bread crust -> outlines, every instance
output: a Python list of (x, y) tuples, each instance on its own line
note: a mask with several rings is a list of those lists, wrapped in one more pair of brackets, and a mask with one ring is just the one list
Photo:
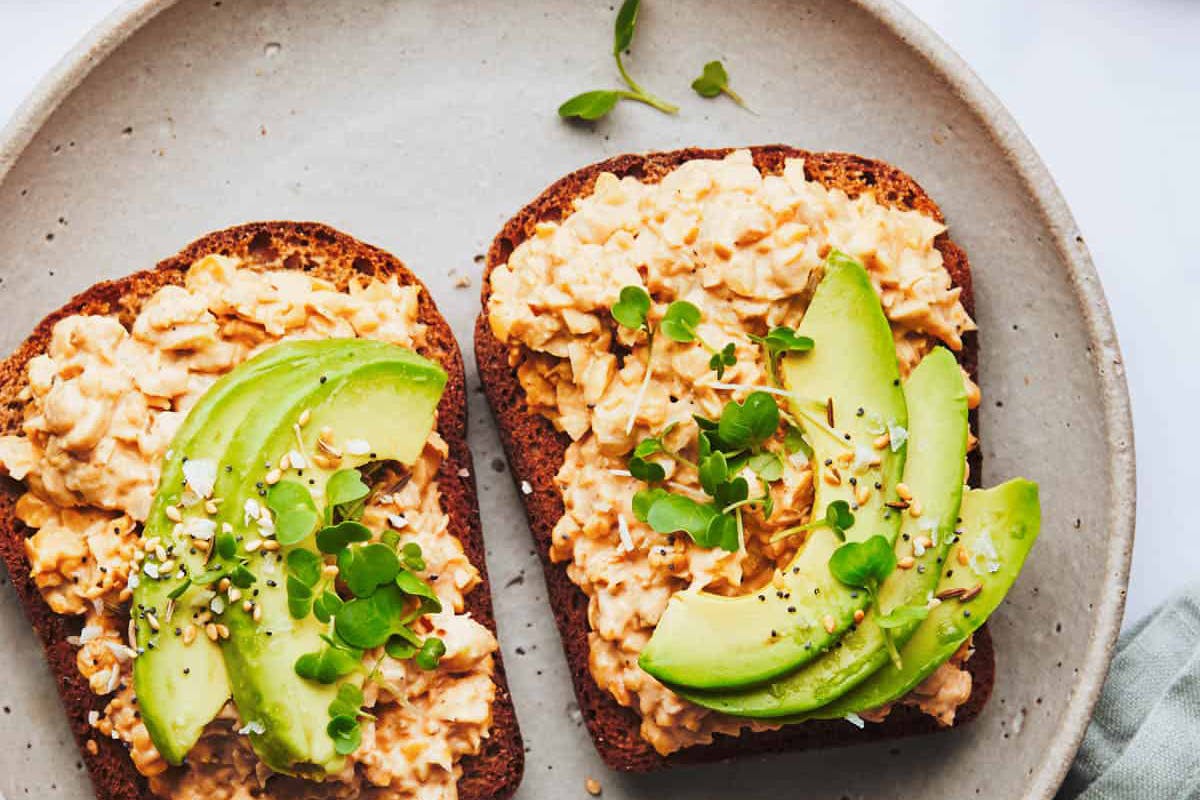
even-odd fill
[[(477, 621), (496, 633), (471, 457), (467, 443), (467, 414), (464, 370), (458, 344), (424, 284), (393, 255), (317, 222), (255, 222), (208, 234), (149, 270), (92, 286), (43, 319), (30, 335), (0, 367), (0, 433), (19, 433), (25, 404), (17, 396), (26, 383), (26, 364), (35, 356), (46, 351), (55, 322), (74, 314), (111, 315), (129, 327), (143, 304), (159, 287), (182, 284), (187, 269), (199, 258), (212, 253), (236, 257), (259, 267), (305, 270), (344, 289), (353, 277), (396, 277), (401, 284), (420, 287), (418, 320), (429, 327), (421, 354), (440, 363), (449, 377), (438, 410), (437, 430), (450, 447), (437, 475), (443, 506), (450, 519), (450, 528), (481, 575), (481, 585), (466, 596), (466, 608)], [(69, 721), (99, 800), (151, 800), (155, 797), (119, 742), (100, 736), (87, 724), (87, 712), (99, 702), (75, 665), (75, 649), (65, 639), (79, 633), (79, 619), (52, 613), (31, 579), (22, 540), (31, 533), (15, 516), (14, 505), (23, 490), (16, 482), (5, 478), (0, 489), (0, 551), (22, 604), (43, 645)], [(463, 774), (458, 783), (460, 800), (505, 799), (514, 793), (523, 775), (524, 751), (500, 652), (496, 652), (494, 679), (497, 685), (491, 733), (480, 754), (462, 759)], [(94, 739), (98, 752), (91, 755), (85, 743)]]
[[(621, 155), (580, 169), (558, 180), (508, 221), (489, 247), (482, 291), (483, 310), (476, 321), (475, 348), (478, 369), (516, 482), (528, 481), (531, 493), (520, 493), (543, 566), (551, 603), (572, 676), (577, 701), (595, 745), (605, 763), (616, 770), (642, 772), (679, 764), (723, 760), (743, 755), (842, 745), (926, 733), (940, 729), (932, 718), (908, 707), (897, 707), (885, 722), (860, 730), (842, 721), (809, 722), (770, 732), (748, 733), (736, 737), (718, 735), (712, 744), (687, 748), (663, 758), (639, 734), (640, 717), (597, 685), (588, 668), (588, 597), (568, 577), (564, 565), (549, 561), (552, 529), (565, 510), (554, 480), (571, 440), (540, 414), (529, 411), (514, 368), (509, 363), (509, 347), (494, 337), (486, 318), (491, 271), (506, 262), (515, 248), (533, 235), (538, 222), (562, 220), (572, 212), (574, 199), (591, 194), (597, 177), (604, 172), (654, 183), (689, 160), (722, 158), (737, 148), (709, 149), (692, 148), (666, 152)], [(783, 145), (748, 147), (761, 174), (780, 174), (788, 158), (803, 158), (807, 178), (855, 196), (872, 190), (882, 205), (915, 210), (943, 223), (941, 210), (911, 176), (883, 162), (845, 153), (814, 153)], [(967, 664), (975, 685), (970, 700), (958, 710), (956, 727), (977, 718), (992, 691), (995, 664), (991, 640), (984, 626), (975, 636), (976, 652)], [(934, 242), (969, 314), (975, 311), (968, 257), (944, 232)], [(966, 334), (957, 359), (977, 381), (978, 339), (975, 331)], [(979, 448), (969, 456), (973, 486), (980, 472)], [(971, 429), (978, 435), (977, 413), (970, 412)]]

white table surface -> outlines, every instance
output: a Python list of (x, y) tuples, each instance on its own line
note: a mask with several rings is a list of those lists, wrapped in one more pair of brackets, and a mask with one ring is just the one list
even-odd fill
[[(1138, 535), (1126, 614), (1126, 625), (1144, 615), (1186, 581), (1200, 574), (1200, 546), (1189, 518), (1200, 486), (1200, 426), (1195, 402), (1200, 393), (1195, 351), (1200, 340), (1200, 318), (1192, 292), (1200, 290), (1200, 198), (1200, 161), (1194, 156), (1200, 133), (1200, 3), (1178, 0), (908, 0), (907, 5), (960, 53), (1015, 116), (1055, 176), (1084, 233), (1104, 283), (1122, 343), (1135, 417), (1138, 469)], [(41, 78), (89, 28), (120, 4), (119, 0), (0, 0), (0, 121), (5, 121)]]

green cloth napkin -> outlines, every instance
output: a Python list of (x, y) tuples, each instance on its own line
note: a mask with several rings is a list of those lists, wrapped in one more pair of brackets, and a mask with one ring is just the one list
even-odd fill
[(1189, 588), (1123, 634), (1085, 739), (1056, 800), (1195, 800), (1200, 797), (1200, 583)]

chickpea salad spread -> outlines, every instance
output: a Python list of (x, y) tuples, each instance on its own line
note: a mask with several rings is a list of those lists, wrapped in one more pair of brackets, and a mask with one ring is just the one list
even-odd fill
[(25, 549), (32, 578), (52, 612), (81, 619), (75, 662), (96, 696), (88, 718), (95, 736), (119, 740), (155, 795), (172, 798), (359, 797), (456, 798), (462, 758), (479, 753), (492, 731), (496, 638), (466, 610), (466, 598), (481, 582), (443, 507), (437, 472), (448, 451), (434, 424), (446, 376), (440, 365), (417, 355), (428, 333), (418, 316), (419, 287), (381, 278), (353, 280), (346, 291), (300, 270), (261, 270), (218, 254), (195, 260), (181, 284), (158, 288), (127, 327), (112, 316), (70, 315), (56, 322), (45, 352), (29, 361), (21, 434), (0, 437), (0, 469), (25, 487), (15, 513), (28, 529)]
[(895, 704), (911, 705), (947, 726), (971, 694), (971, 637), (1014, 581), (1038, 529), (1036, 485), (1018, 479), (986, 491), (967, 489), (968, 412), (980, 403), (980, 390), (952, 356), (975, 327), (934, 243), (945, 226), (923, 213), (883, 205), (868, 191), (856, 197), (806, 178), (803, 159), (789, 159), (779, 175), (762, 175), (747, 150), (685, 161), (654, 182), (602, 172), (560, 221), (541, 220), (491, 273), (486, 318), (490, 333), (506, 347), (526, 404), (570, 440), (555, 480), (565, 510), (553, 528), (549, 556), (588, 597), (588, 668), (597, 685), (641, 717), (640, 734), (662, 755), (731, 735), (812, 719), (846, 719), (858, 726), (883, 720)]

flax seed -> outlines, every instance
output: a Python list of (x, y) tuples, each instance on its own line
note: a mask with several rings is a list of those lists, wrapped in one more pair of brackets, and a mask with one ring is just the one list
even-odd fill
[(978, 596), (982, 592), (983, 588), (981, 583), (965, 591), (959, 598), (961, 602), (968, 602)]

